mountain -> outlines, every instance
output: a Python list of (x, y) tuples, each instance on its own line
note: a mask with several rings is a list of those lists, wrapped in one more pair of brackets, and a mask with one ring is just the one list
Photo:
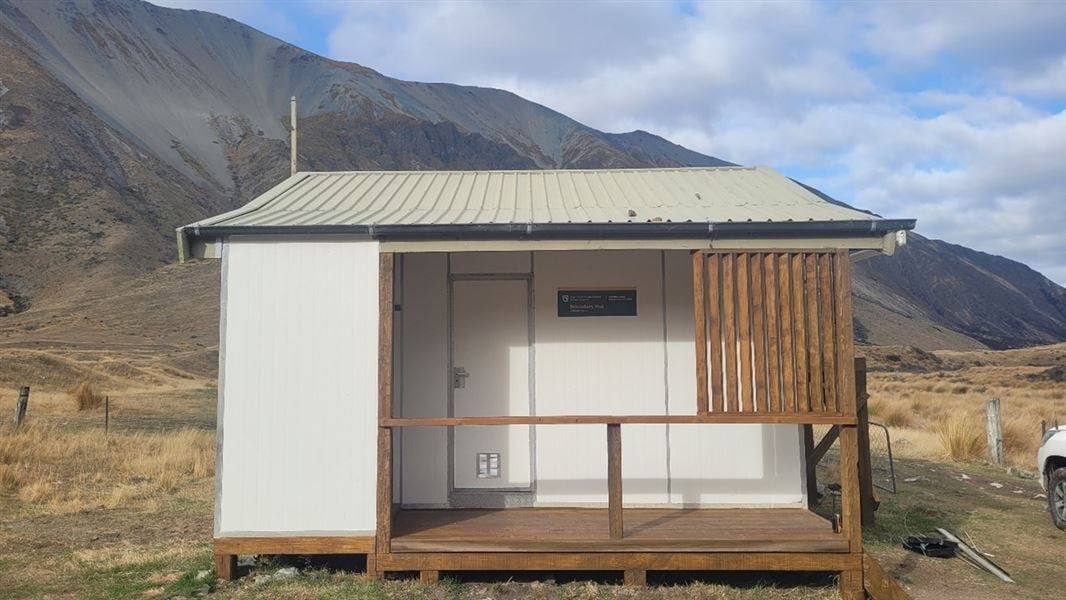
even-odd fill
[[(908, 244), (893, 257), (878, 256), (857, 264), (855, 270), (856, 312), (860, 319), (859, 336), (865, 334), (871, 342), (888, 345), (903, 344), (929, 348), (979, 347), (974, 342), (996, 349), (1055, 343), (1066, 339), (1066, 290), (1034, 270), (1021, 263), (938, 240), (932, 240), (912, 233)], [(960, 333), (971, 341), (956, 338)]]
[[(646, 132), (604, 133), (506, 91), (448, 84), (399, 81), (355, 64), (326, 59), (221, 16), (203, 12), (162, 8), (140, 1), (68, 0), (44, 2), (0, 1), (0, 316), (0, 343), (20, 344), (77, 339), (137, 346), (165, 339), (169, 350), (198, 352), (216, 340), (217, 265), (173, 266), (173, 227), (240, 205), (288, 175), (288, 98), (295, 93), (300, 111), (300, 167), (305, 170), (517, 168), (569, 168), (728, 165), (727, 161), (697, 153)], [(856, 266), (857, 332), (869, 343), (908, 343), (930, 348), (1006, 347), (1066, 340), (1066, 291), (1019, 263), (914, 235), (896, 257), (878, 257)]]

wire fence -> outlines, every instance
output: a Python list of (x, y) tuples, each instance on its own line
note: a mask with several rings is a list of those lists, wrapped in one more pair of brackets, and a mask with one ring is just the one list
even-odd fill
[[(870, 459), (872, 485), (890, 493), (897, 493), (896, 477), (889, 430), (882, 424), (869, 421)], [(828, 515), (839, 512), (840, 469), (839, 464), (839, 441), (835, 441), (821, 458), (816, 466), (816, 474), (818, 493), (821, 498), (818, 504), (820, 511)], [(829, 431), (830, 426), (824, 425), (817, 425), (812, 428), (814, 443), (818, 443)]]
[(890, 434), (886, 426), (879, 423), (869, 422), (870, 457), (871, 463), (872, 482), (874, 486), (894, 494), (897, 490)]

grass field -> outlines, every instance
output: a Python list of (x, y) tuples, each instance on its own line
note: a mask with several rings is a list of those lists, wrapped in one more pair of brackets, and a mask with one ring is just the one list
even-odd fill
[[(784, 578), (757, 574), (740, 578), (697, 579), (683, 575), (657, 580), (647, 589), (622, 588), (612, 574), (590, 574), (570, 579), (549, 574), (513, 581), (473, 573), (429, 588), (409, 579), (368, 582), (357, 572), (331, 571), (320, 563), (296, 562), (301, 574), (290, 578), (267, 576), (288, 563), (259, 563), (238, 583), (218, 584), (209, 573), (214, 463), (215, 393), (206, 377), (164, 370), (158, 361), (109, 357), (103, 370), (89, 358), (67, 356), (40, 367), (28, 359), (19, 363), (22, 373), (36, 374), (27, 425), (16, 434), (8, 422), (17, 392), (13, 386), (0, 389), (0, 588), (0, 598), (168, 598), (208, 593), (211, 598), (745, 598), (791, 599), (837, 598), (832, 580), (821, 576)], [(1052, 528), (1035, 478), (980, 463), (983, 440), (968, 455), (951, 458), (946, 424), (975, 422), (982, 438), (983, 404), (991, 396), (1001, 397), (1008, 426), (1010, 463), (1030, 472), (1040, 420), (1066, 416), (1066, 383), (1032, 378), (1063, 360), (1064, 346), (1014, 353), (937, 353), (938, 364), (916, 368), (923, 360), (890, 360), (893, 350), (871, 349), (870, 403), (876, 417), (891, 426), (897, 458), (898, 495), (882, 493), (877, 527), (865, 531), (868, 547), (916, 598), (1044, 598), (1061, 586), (1066, 573), (1066, 534)], [(929, 533), (944, 526), (992, 556), (1019, 581), (1010, 587), (960, 561), (925, 558), (900, 550), (898, 540), (908, 534)], [(98, 392), (110, 397), (110, 433), (104, 433), (102, 408), (81, 410), (69, 391), (87, 375), (96, 376)], [(50, 371), (62, 385), (47, 387)]]
[[(878, 349), (871, 363), (873, 369), (869, 376), (870, 410), (871, 420), (881, 422), (892, 430), (896, 448), (904, 456), (932, 459), (977, 460), (987, 456), (985, 405), (991, 398), (1001, 400), (1005, 452), (1008, 465), (1030, 471), (1035, 470), (1034, 460), (1041, 433), (1041, 422), (1066, 424), (1066, 382), (1052, 370), (1066, 366), (1066, 343), (1038, 348), (997, 352), (942, 352), (935, 355), (936, 363), (923, 362), (920, 357), (907, 357), (898, 351)], [(886, 357), (900, 357), (899, 361), (887, 360)]]

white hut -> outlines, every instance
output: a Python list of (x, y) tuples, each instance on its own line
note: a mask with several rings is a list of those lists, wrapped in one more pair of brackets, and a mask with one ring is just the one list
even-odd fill
[[(885, 219), (832, 202), (768, 168), (721, 167), (636, 170), (298, 173), (242, 208), (178, 229), (180, 256), (222, 259), (222, 291), (215, 544), (219, 574), (233, 577), (236, 554), (364, 553), (371, 573), (418, 570), (430, 581), (445, 569), (617, 569), (638, 584), (649, 569), (780, 569), (839, 571), (845, 597), (862, 591), (862, 554), (856, 466), (858, 417), (854, 385), (849, 263), (855, 253), (892, 253), (914, 221)], [(803, 425), (834, 424), (841, 440), (843, 497), (839, 523), (808, 511)]]

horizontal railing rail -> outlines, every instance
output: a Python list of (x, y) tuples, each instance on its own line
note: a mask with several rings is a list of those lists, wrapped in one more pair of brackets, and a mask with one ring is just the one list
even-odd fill
[(543, 425), (675, 424), (810, 424), (853, 425), (857, 423), (857, 417), (838, 413), (728, 413), (718, 414), (710, 413), (701, 415), (629, 415), (621, 416), (599, 415), (541, 415), (445, 417), (392, 417), (379, 419), (379, 425), (383, 427), (439, 427), (472, 426)]
[[(624, 539), (623, 512), (622, 503), (623, 493), (621, 432), (623, 424), (703, 423), (721, 423), (716, 417), (732, 419), (743, 415), (644, 415), (610, 416), (579, 415), (561, 416), (462, 417), (438, 418), (385, 418), (379, 420), (379, 426), (388, 429), (396, 427), (472, 426), (541, 425), (583, 424), (606, 426), (607, 440), (607, 469), (609, 537), (613, 540)], [(842, 423), (854, 425), (854, 417), (832, 416)], [(817, 419), (827, 419), (826, 415), (803, 415), (806, 420)], [(770, 415), (777, 419), (791, 419), (791, 415)]]

